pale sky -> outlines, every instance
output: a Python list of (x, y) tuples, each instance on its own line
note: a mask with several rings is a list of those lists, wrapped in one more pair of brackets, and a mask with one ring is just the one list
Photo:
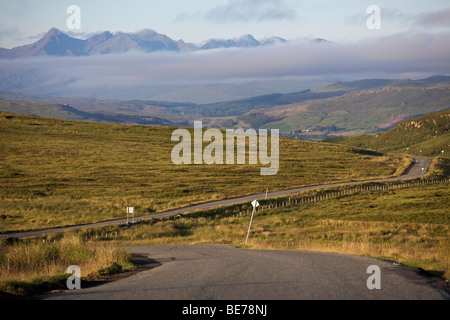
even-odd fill
[[(2, 0), (0, 4), (0, 47), (8, 48), (33, 42), (37, 40), (51, 28), (55, 27), (65, 32), (69, 31), (66, 25), (67, 15), (66, 10), (69, 5), (78, 5), (81, 10), (81, 28), (77, 37), (81, 37), (101, 31), (122, 32), (133, 32), (148, 28), (167, 35), (175, 40), (183, 39), (187, 42), (199, 43), (212, 38), (232, 38), (251, 33), (257, 39), (279, 36), (288, 40), (294, 40), (302, 38), (322, 38), (337, 42), (355, 41), (370, 37), (392, 35), (406, 32), (443, 33), (450, 32), (450, 4), (448, 0), (377, 0), (315, 1), (293, 0), (168, 0), (161, 1), (145, 0), (110, 1), (98, 0)], [(366, 11), (369, 5), (378, 5), (381, 9), (381, 30), (369, 30), (366, 26), (366, 21), (369, 15)]]

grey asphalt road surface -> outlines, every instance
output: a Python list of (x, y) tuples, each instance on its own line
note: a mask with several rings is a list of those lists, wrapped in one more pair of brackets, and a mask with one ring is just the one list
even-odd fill
[[(154, 267), (124, 279), (91, 288), (67, 291), (63, 293), (43, 296), (42, 299), (67, 300), (242, 300), (421, 300), (449, 300), (450, 296), (443, 281), (429, 278), (415, 269), (372, 258), (324, 253), (296, 251), (241, 250), (227, 245), (195, 245), (191, 246), (160, 246), (130, 247), (131, 252), (146, 255), (155, 261)], [(369, 267), (374, 265), (379, 266), (381, 289), (369, 289), (367, 285), (368, 278), (374, 275), (367, 272)]]
[[(270, 199), (304, 191), (329, 187), (347, 185), (355, 185), (370, 182), (395, 181), (413, 179), (421, 176), (428, 171), (432, 158), (414, 158), (415, 162), (412, 168), (404, 175), (397, 177), (359, 181), (355, 181), (320, 185), (302, 187), (268, 193), (266, 198)], [(221, 206), (226, 206), (236, 204), (249, 203), (256, 199), (264, 199), (267, 195), (264, 193), (237, 198), (215, 201), (171, 210), (164, 212), (137, 217), (140, 220), (169, 216), (186, 213), (194, 212), (198, 210), (203, 210), (217, 208)], [(38, 230), (0, 234), (0, 239), (6, 239), (11, 237), (20, 238), (35, 237), (51, 233), (84, 228), (100, 227), (102, 226), (123, 224), (127, 223), (127, 219), (118, 219), (95, 223), (54, 228)], [(425, 170), (422, 172), (422, 167)]]

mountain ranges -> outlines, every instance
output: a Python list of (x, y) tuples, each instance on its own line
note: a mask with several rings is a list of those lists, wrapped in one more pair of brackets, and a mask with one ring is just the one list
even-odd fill
[(274, 37), (260, 41), (256, 40), (252, 35), (246, 35), (232, 39), (212, 39), (201, 45), (197, 45), (180, 40), (176, 41), (165, 35), (150, 29), (146, 29), (136, 33), (130, 33), (118, 32), (114, 34), (108, 31), (103, 32), (93, 35), (86, 39), (80, 39), (72, 37), (55, 28), (51, 28), (41, 39), (34, 43), (13, 48), (12, 49), (0, 48), (0, 58), (6, 58), (11, 59), (42, 56), (87, 56), (103, 54), (116, 54), (134, 51), (141, 52), (169, 51), (176, 52), (181, 52), (222, 48), (247, 48), (287, 43), (288, 41), (279, 37)]

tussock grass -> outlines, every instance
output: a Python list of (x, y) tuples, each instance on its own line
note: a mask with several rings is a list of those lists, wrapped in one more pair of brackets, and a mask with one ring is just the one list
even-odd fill
[(42, 238), (27, 240), (3, 241), (0, 246), (0, 292), (7, 293), (18, 296), (23, 296), (48, 290), (65, 288), (65, 281), (69, 275), (65, 273), (67, 268), (72, 265), (76, 265), (80, 267), (84, 279), (94, 278), (104, 274), (121, 271), (132, 267), (132, 260), (126, 250), (98, 245), (87, 245), (77, 234), (71, 233), (62, 236), (58, 235), (50, 238)]
[(445, 178), (450, 176), (450, 159), (439, 157), (441, 158), (436, 158), (432, 160), (429, 170), (424, 176), (425, 179), (440, 179)]
[(150, 220), (128, 228), (113, 227), (98, 229), (84, 230), (84, 236), (94, 243), (98, 241), (112, 245), (162, 245), (216, 243), (229, 244), (244, 248), (261, 249), (305, 250), (369, 256), (396, 261), (410, 266), (419, 267), (435, 275), (450, 279), (450, 213), (447, 209), (450, 198), (448, 182), (443, 184), (426, 184), (402, 189), (379, 191), (361, 192), (319, 202), (257, 212), (254, 218), (248, 245), (244, 246), (250, 215), (222, 215), (212, 212), (208, 215), (201, 212), (175, 220)]

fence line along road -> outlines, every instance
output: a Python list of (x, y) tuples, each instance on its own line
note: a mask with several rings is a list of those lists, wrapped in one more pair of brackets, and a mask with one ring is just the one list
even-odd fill
[[(204, 210), (233, 205), (237, 205), (250, 202), (256, 199), (271, 199), (305, 191), (315, 190), (324, 188), (356, 185), (373, 182), (389, 182), (406, 180), (420, 178), (425, 171), (426, 173), (433, 158), (417, 158), (413, 157), (415, 161), (414, 164), (408, 172), (400, 176), (387, 178), (358, 181), (343, 182), (328, 184), (302, 187), (291, 189), (259, 194), (251, 195), (238, 198), (214, 201), (182, 208), (174, 209), (163, 212), (136, 217), (141, 220), (171, 216), (179, 214), (190, 213), (200, 210)], [(112, 225), (127, 224), (127, 218), (119, 219), (76, 225), (36, 230), (19, 232), (9, 232), (0, 234), (0, 239), (15, 238), (24, 238), (40, 236), (51, 233), (87, 228), (92, 228)], [(438, 181), (436, 180), (426, 180), (429, 181)]]
[[(355, 194), (361, 192), (366, 192), (390, 190), (396, 190), (424, 184), (446, 183), (450, 181), (449, 179), (433, 180), (418, 180), (397, 184), (384, 184), (364, 186), (351, 186), (351, 188), (339, 190), (327, 190), (320, 194), (313, 196), (296, 196), (282, 197), (274, 199), (262, 200), (265, 204), (258, 207), (258, 211), (261, 212), (267, 210), (296, 206), (300, 206), (304, 204), (314, 203), (327, 200)], [(105, 240), (116, 239), (122, 235), (127, 230), (111, 231), (100, 230), (91, 232), (86, 236), (86, 240), (96, 240), (101, 239)], [(240, 217), (249, 215), (252, 211), (251, 208), (252, 206), (247, 203), (234, 206), (230, 208), (225, 207), (221, 213), (224, 216), (234, 217), (238, 216)], [(165, 220), (176, 220), (190, 217), (190, 213), (183, 215), (173, 215), (169, 217), (160, 217), (158, 218), (153, 215), (148, 219)], [(207, 213), (210, 210), (215, 210), (213, 209), (202, 211)], [(290, 244), (286, 241), (288, 249)], [(194, 212), (192, 214), (194, 215), (198, 212)]]

